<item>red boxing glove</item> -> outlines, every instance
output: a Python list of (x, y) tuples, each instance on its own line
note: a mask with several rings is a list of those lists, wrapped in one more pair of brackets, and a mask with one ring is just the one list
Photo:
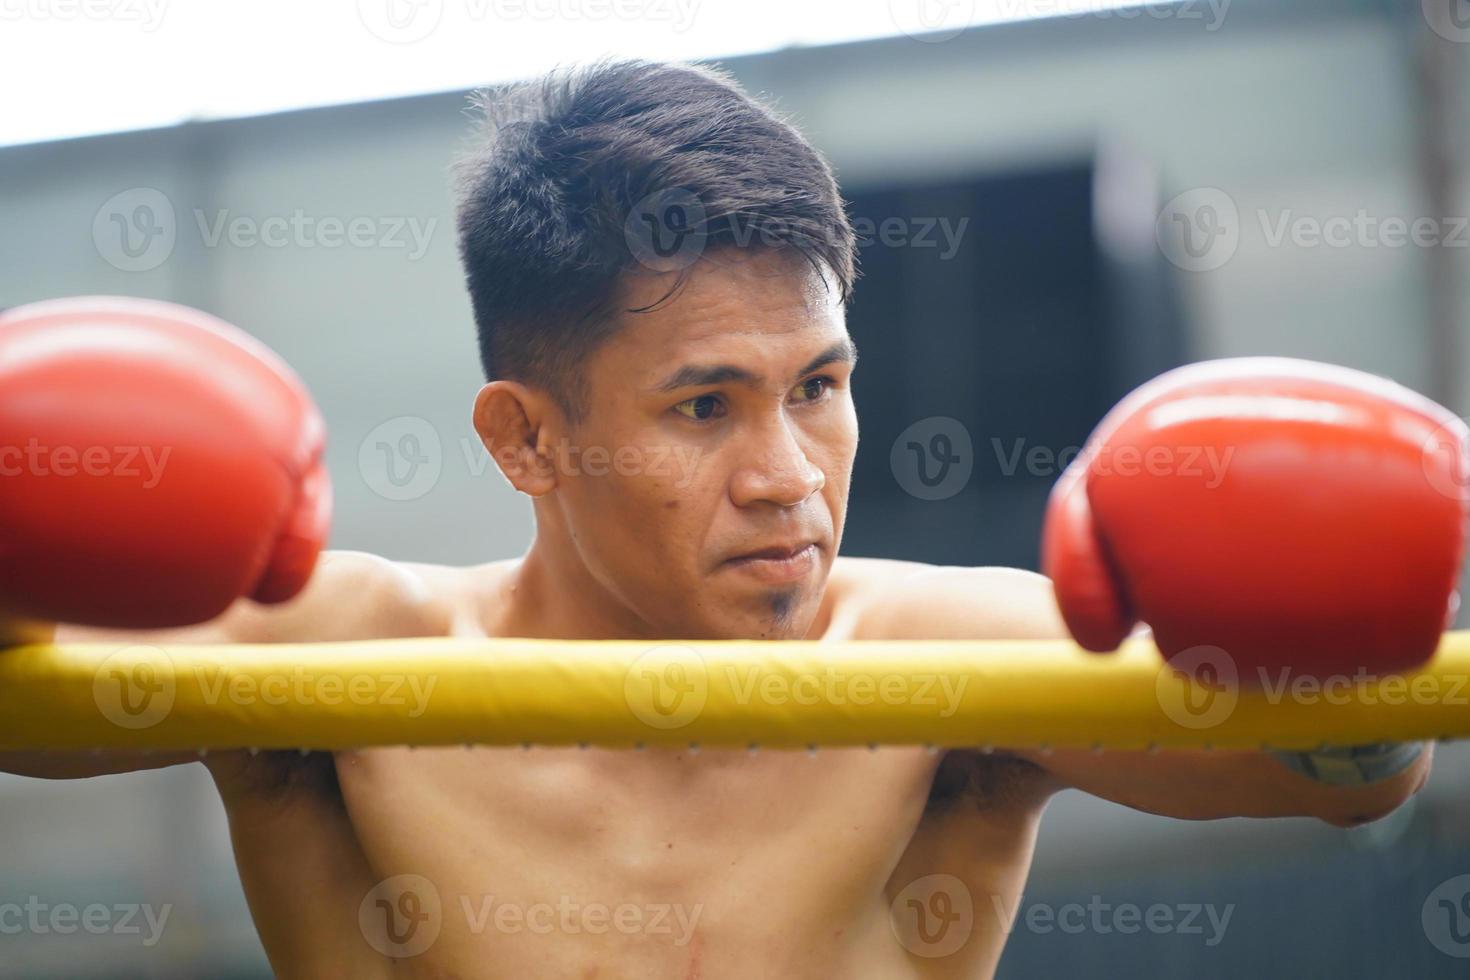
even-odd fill
[(1321, 676), (1357, 670), (1388, 672), (1415, 667), (1430, 659), (1458, 603), (1456, 592), (1470, 508), (1470, 430), (1446, 409), (1394, 383), (1349, 369), (1289, 359), (1256, 358), (1203, 363), (1170, 372), (1134, 392), (1106, 417), (1051, 494), (1043, 545), (1044, 570), (1053, 579), (1061, 612), (1078, 643), (1099, 653), (1117, 648), (1139, 619), (1150, 625), (1160, 650), (1169, 658), (1196, 646), (1217, 646), (1232, 656), (1246, 683), (1274, 668)]
[(301, 383), (283, 361), (262, 344), (223, 321), (183, 306), (139, 299), (92, 297), (41, 302), (0, 314), (0, 613), (6, 617), (127, 628), (180, 626), (212, 619), (241, 596), (274, 603), (295, 596), (310, 577), (330, 523), (330, 486), (322, 461), (325, 425)]

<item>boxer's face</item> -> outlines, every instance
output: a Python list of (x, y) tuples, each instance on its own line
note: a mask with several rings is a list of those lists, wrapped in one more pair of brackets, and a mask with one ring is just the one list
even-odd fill
[[(662, 636), (685, 638), (788, 638), (804, 636), (818, 609), (842, 530), (858, 431), (851, 391), (852, 355), (842, 308), (804, 259), (775, 253), (726, 251), (708, 256), (695, 265), (682, 292), (653, 311), (626, 315), (626, 326), (590, 356), (585, 368), (588, 412), (567, 435), (581, 456), (564, 455), (551, 505), (557, 512), (581, 560), (601, 584)], [(638, 309), (655, 303), (669, 290), (669, 278), (649, 275), (628, 282), (623, 309)], [(740, 560), (754, 550), (801, 549), (791, 561)], [(606, 456), (590, 457), (592, 447), (603, 447)]]

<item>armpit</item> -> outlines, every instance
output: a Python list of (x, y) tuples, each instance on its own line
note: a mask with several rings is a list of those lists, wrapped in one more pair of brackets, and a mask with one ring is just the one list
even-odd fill
[(951, 751), (945, 757), (935, 774), (926, 808), (930, 812), (967, 804), (981, 810), (996, 809), (1034, 797), (1045, 778), (1045, 771), (1031, 762), (1003, 753), (984, 753), (973, 751)]
[(341, 796), (333, 753), (325, 751), (312, 751), (305, 755), (293, 750), (267, 750), (252, 756), (246, 751), (235, 751), (206, 759), (206, 763), (220, 788), (222, 794), (245, 794), (261, 802), (283, 805), (303, 796), (308, 796), (314, 800), (327, 799), (341, 804)]

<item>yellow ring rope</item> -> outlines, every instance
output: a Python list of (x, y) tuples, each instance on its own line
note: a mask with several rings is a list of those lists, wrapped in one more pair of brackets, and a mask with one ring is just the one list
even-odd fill
[(778, 748), (891, 744), (1015, 748), (1300, 747), (1470, 736), (1470, 632), (1448, 633), (1435, 660), (1421, 672), (1378, 679), (1349, 675), (1319, 681), (1281, 672), (1237, 682), (1229, 657), (1209, 647), (1191, 655), (1200, 672), (1192, 679), (1163, 663), (1150, 642), (1134, 640), (1116, 655), (1094, 656), (1065, 641), (664, 642), (425, 638), (336, 643), (211, 646), (88, 645), (24, 646), (0, 650), (0, 750), (131, 748), (170, 750), (253, 747), (329, 750), (382, 745), (688, 745)]

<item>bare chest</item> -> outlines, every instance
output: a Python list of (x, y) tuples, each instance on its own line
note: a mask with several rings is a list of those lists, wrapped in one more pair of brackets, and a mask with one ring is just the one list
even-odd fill
[(797, 962), (876, 930), (886, 911), (884, 888), (923, 815), (935, 763), (920, 750), (801, 752), (620, 752), (538, 749), (386, 750), (339, 755), (336, 766), (343, 800), (374, 879), (425, 892), (404, 903), (401, 895), (383, 895), (385, 914), (432, 907), (439, 926), (438, 957), (486, 955), (526, 962), (550, 955), (561, 963), (554, 975), (580, 976), (584, 963), (610, 957), (627, 976), (685, 976), (692, 962), (740, 964), (753, 955), (800, 972)]

